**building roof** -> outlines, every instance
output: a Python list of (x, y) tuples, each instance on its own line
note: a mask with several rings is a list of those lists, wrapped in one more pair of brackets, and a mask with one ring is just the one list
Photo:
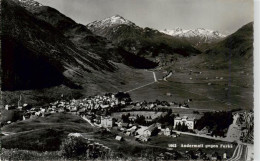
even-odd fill
[(194, 121), (195, 120), (194, 116), (193, 118), (189, 118), (188, 116), (185, 116), (181, 117), (176, 117), (175, 120), (181, 120)]
[(145, 131), (147, 131), (147, 130), (151, 132), (156, 128), (157, 128), (156, 124), (153, 124), (149, 126)]

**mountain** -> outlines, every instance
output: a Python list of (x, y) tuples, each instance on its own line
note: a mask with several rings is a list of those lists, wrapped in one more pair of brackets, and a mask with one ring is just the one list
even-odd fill
[(75, 45), (56, 29), (49, 24), (37, 18), (22, 7), (18, 5), (16, 1), (8, 0), (2, 0), (2, 35), (1, 39), (2, 43), (2, 69), (3, 73), (2, 78), (2, 90), (36, 89), (54, 86), (64, 84), (73, 88), (78, 87), (75, 83), (76, 79), (80, 78), (83, 73), (90, 73), (94, 70), (103, 71), (113, 71), (116, 69), (114, 65), (102, 59), (98, 59), (90, 56), (88, 52), (82, 50)]
[(132, 22), (128, 20), (127, 20), (121, 16), (120, 15), (117, 15), (110, 17), (100, 21), (95, 21), (88, 25), (88, 28), (92, 30), (99, 29), (104, 29), (108, 27), (113, 27), (119, 25), (127, 25), (132, 26), (136, 25)]
[(85, 81), (85, 77), (91, 80), (91, 73), (96, 72), (103, 72), (101, 73), (113, 72), (119, 68), (112, 62), (122, 63), (137, 68), (151, 68), (156, 67), (156, 63), (128, 52), (101, 37), (94, 34), (83, 25), (79, 24), (62, 14), (57, 10), (47, 6), (44, 6), (33, 0), (3, 0), (2, 5), (3, 32), (2, 37), (3, 47), (2, 64), (3, 77), (2, 78), (2, 90), (12, 90), (37, 89), (55, 86), (62, 84), (72, 88), (79, 87), (80, 82)]
[(249, 74), (247, 76), (248, 84), (252, 84), (253, 66), (253, 41), (254, 43), (253, 35), (254, 31), (253, 26), (253, 22), (250, 22), (242, 27), (232, 34), (228, 36), (217, 42), (212, 43), (208, 44), (204, 51), (200, 55), (184, 58), (180, 58), (175, 60), (173, 64), (165, 67), (165, 69), (170, 70), (178, 69), (180, 66), (184, 66), (188, 69), (195, 70), (199, 70), (204, 71), (202, 70), (212, 71), (216, 72), (218, 70), (231, 74), (230, 77), (232, 77), (232, 74), (241, 72)]
[(231, 65), (232, 63), (232, 68), (239, 67), (237, 68), (246, 67), (252, 68), (253, 64), (253, 29), (253, 22), (252, 22), (245, 25), (238, 30), (234, 33), (230, 35), (223, 40), (219, 42), (214, 44), (208, 49), (203, 53), (208, 57), (207, 61), (212, 63), (216, 67), (220, 68), (221, 67), (227, 67)]
[[(34, 5), (29, 4), (34, 4), (32, 0), (23, 0), (22, 2), (19, 0), (15, 0), (22, 6), (31, 13), (38, 18), (50, 24), (60, 32), (77, 46), (83, 50), (90, 53), (92, 57), (100, 58), (106, 60), (110, 60), (119, 63), (123, 63), (129, 66), (136, 68), (154, 68), (157, 64), (144, 58), (135, 55), (129, 52), (122, 50), (122, 48), (115, 45), (104, 38), (96, 35), (91, 32), (87, 27), (81, 24), (76, 23), (75, 21), (68, 17), (64, 15), (55, 9), (50, 7), (41, 5), (42, 4)], [(117, 21), (116, 17), (113, 21)], [(35, 2), (36, 4), (39, 2)]]
[(185, 41), (180, 40), (168, 35), (162, 33), (156, 30), (149, 28), (142, 28), (136, 25), (132, 22), (122, 17), (123, 16), (116, 15), (99, 21), (95, 21), (87, 25), (88, 29), (92, 31), (95, 34), (106, 38), (115, 44), (119, 45), (126, 50), (137, 55), (143, 56), (152, 60), (162, 59), (164, 56), (164, 61), (172, 58), (168, 57), (173, 57), (177, 55), (182, 56), (187, 56), (199, 54), (200, 52)]
[(208, 29), (200, 28), (191, 30), (187, 30), (179, 28), (177, 28), (172, 30), (166, 29), (161, 31), (162, 33), (178, 38), (184, 39), (191, 43), (195, 46), (200, 46), (201, 44), (210, 43), (216, 42), (221, 40), (225, 38), (227, 36), (222, 34), (217, 31), (210, 30)]

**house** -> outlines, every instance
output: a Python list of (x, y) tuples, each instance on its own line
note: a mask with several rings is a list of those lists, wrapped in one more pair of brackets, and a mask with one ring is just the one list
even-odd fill
[(194, 128), (195, 122), (195, 118), (189, 118), (186, 116), (182, 117), (183, 118), (179, 117), (176, 117), (174, 120), (174, 127), (175, 129), (177, 125), (180, 124), (185, 124), (188, 128), (189, 129), (193, 130)]
[(116, 122), (115, 125), (116, 123), (118, 127), (122, 127), (122, 122)]
[(123, 141), (123, 140), (122, 136), (116, 136), (115, 140), (116, 139), (118, 141)]
[(214, 152), (211, 157), (211, 159), (212, 161), (216, 161), (220, 159), (220, 157), (217, 152)]
[(150, 138), (145, 136), (140, 136), (138, 139), (143, 142), (146, 142), (150, 140)]
[(107, 128), (108, 127), (109, 128), (113, 127), (114, 121), (113, 123), (113, 118), (109, 116), (110, 117), (105, 117), (101, 116), (101, 125), (102, 127), (106, 127)]
[(197, 132), (197, 133), (201, 135), (206, 134), (210, 134), (210, 132), (208, 128), (206, 127), (204, 127), (204, 128)]
[(134, 121), (138, 118), (135, 116), (129, 116), (129, 120), (132, 121)]
[(227, 159), (227, 153), (224, 153), (223, 155), (223, 159)]
[(140, 126), (140, 128), (138, 130), (137, 128), (136, 135), (144, 135), (144, 131), (149, 127), (144, 126)]
[(14, 110), (16, 107), (15, 106), (5, 105), (5, 109), (8, 110)]
[(132, 132), (129, 131), (125, 132), (126, 137), (127, 136), (130, 136), (132, 134), (130, 133)]
[(128, 128), (129, 127), (129, 123), (122, 123), (122, 127), (124, 128)]
[(156, 123), (157, 128), (160, 130), (162, 129), (162, 127), (161, 123)]
[(151, 136), (153, 131), (157, 128), (156, 125), (157, 124), (154, 124), (150, 126), (145, 130), (144, 131), (143, 135), (147, 137)]
[(164, 131), (164, 135), (166, 136), (170, 136), (171, 134), (171, 130), (168, 128), (167, 127)]
[(25, 113), (27, 114), (23, 115), (23, 120), (25, 120), (30, 119), (31, 115), (29, 113)]

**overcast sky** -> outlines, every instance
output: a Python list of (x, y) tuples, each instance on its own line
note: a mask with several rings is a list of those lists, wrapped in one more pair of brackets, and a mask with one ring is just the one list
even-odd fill
[(96, 20), (100, 20), (118, 14), (142, 27), (151, 27), (158, 30), (167, 29), (171, 29), (179, 27), (185, 29), (205, 28), (219, 31), (225, 34), (229, 34), (234, 32), (242, 26), (249, 22), (253, 21), (253, 0), (37, 0), (38, 2), (55, 8), (77, 22), (85, 25)]

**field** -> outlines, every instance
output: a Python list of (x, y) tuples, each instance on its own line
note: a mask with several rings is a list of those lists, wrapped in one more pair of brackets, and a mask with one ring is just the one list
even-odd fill
[[(188, 102), (188, 99), (192, 99), (192, 102), (189, 102), (189, 106), (194, 109), (204, 109), (225, 110), (236, 109), (240, 108), (250, 110), (248, 109), (253, 109), (253, 98), (252, 73), (243, 72), (239, 71), (235, 71), (231, 73), (225, 70), (196, 70), (203, 73), (202, 74), (194, 73), (190, 75), (189, 70), (185, 69), (186, 70), (176, 70), (173, 75), (166, 81), (160, 81), (143, 88), (130, 92), (131, 97), (135, 101), (144, 101), (142, 100), (150, 101), (161, 100), (170, 101), (174, 101), (179, 103)], [(171, 96), (167, 96), (167, 93), (171, 93)]]
[(40, 161), (51, 160), (61, 161), (64, 160), (60, 154), (59, 155), (59, 151), (49, 152), (42, 152), (32, 151), (24, 150), (10, 149), (12, 150), (6, 149), (1, 149), (1, 154), (0, 159), (3, 160), (36, 160)]
[(70, 133), (77, 132), (82, 133), (86, 132), (93, 131), (93, 129), (86, 121), (82, 119), (78, 116), (67, 114), (54, 114), (44, 118), (31, 119), (24, 121), (17, 122), (9, 125), (5, 126), (1, 129), (4, 132), (11, 132), (15, 134), (10, 135), (1, 137), (2, 147), (8, 149), (16, 148), (24, 150), (48, 151), (54, 151), (59, 150), (59, 147), (63, 139)]

